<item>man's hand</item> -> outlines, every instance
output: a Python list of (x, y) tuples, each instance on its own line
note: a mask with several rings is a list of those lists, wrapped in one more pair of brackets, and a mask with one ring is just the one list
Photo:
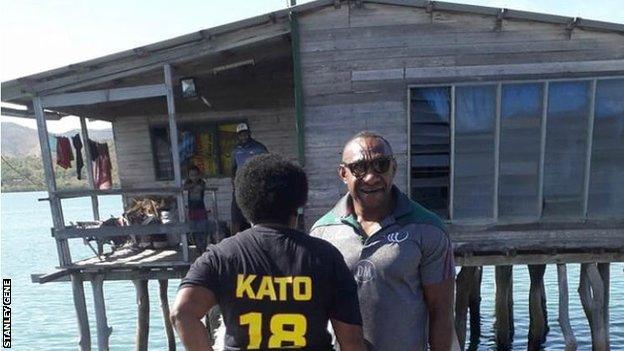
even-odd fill
[(214, 293), (210, 290), (206, 288), (197, 286), (189, 286), (181, 288), (176, 297), (170, 316), (171, 321), (186, 349), (190, 351), (212, 351), (207, 331), (201, 320), (217, 302)]
[(360, 325), (348, 324), (335, 319), (331, 319), (331, 323), (339, 345), (341, 351), (366, 351), (366, 347), (364, 343), (362, 328)]
[(429, 316), (429, 343), (431, 351), (450, 351), (456, 336), (454, 325), (453, 311), (454, 293), (454, 278), (452, 277), (439, 283), (423, 286), (423, 290)]

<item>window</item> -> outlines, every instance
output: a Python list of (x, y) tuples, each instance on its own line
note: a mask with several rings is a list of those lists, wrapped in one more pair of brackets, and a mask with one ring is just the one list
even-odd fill
[(562, 217), (582, 217), (584, 172), (587, 147), (587, 132), (590, 102), (589, 81), (576, 81), (574, 82), (551, 82), (549, 87), (544, 174), (544, 180), (543, 217), (549, 218)]
[(569, 220), (622, 218), (624, 214), (624, 98), (624, 77), (608, 78), (587, 78), (526, 82), (460, 83), (442, 86), (410, 87), (410, 170), (410, 194), (412, 198), (441, 216), (460, 223), (497, 221), (509, 223), (534, 222), (541, 220)]
[(541, 83), (529, 83), (525, 84), (502, 84), (500, 135), (500, 146), (498, 210), (500, 218), (514, 219), (527, 218), (539, 218), (539, 204), (538, 200), (539, 186), (540, 157), (543, 87)]
[(455, 133), (454, 188), (454, 218), (459, 219), (476, 219), (493, 218), (494, 174), (494, 153), (496, 102), (496, 85), (480, 85), (478, 86), (462, 86), (456, 88)]
[[(203, 176), (213, 177), (218, 176), (231, 176), (231, 152), (236, 142), (236, 123), (198, 123), (180, 124), (178, 128), (179, 136), (178, 135), (181, 167), (184, 178), (189, 166), (194, 165), (198, 167)], [(155, 173), (156, 180), (172, 180), (174, 177), (168, 129), (166, 126), (155, 126), (151, 128)]]
[(413, 89), (411, 93), (411, 186), (411, 197), (427, 208), (435, 212), (443, 218), (448, 218), (449, 171), (450, 167), (450, 88), (446, 87), (426, 88)]
[(588, 204), (588, 217), (624, 218), (624, 79), (610, 79), (608, 80), (598, 80), (596, 88), (594, 123), (590, 169)]

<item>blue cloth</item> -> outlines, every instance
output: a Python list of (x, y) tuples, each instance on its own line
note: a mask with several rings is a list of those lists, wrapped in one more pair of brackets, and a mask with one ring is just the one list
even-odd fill
[(189, 159), (194, 155), (195, 151), (195, 135), (191, 132), (183, 132), (179, 145), (180, 162), (184, 162)]
[(235, 174), (236, 170), (244, 165), (247, 160), (254, 156), (262, 154), (268, 153), (268, 149), (262, 144), (251, 138), (248, 141), (242, 144), (238, 144), (233, 148), (232, 155), (232, 160), (233, 174)]

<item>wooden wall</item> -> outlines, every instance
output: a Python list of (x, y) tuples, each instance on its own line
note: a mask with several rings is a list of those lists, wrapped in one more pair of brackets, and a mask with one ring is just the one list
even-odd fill
[[(421, 8), (365, 3), (358, 7), (355, 3), (337, 8), (331, 6), (300, 17), (301, 56), (305, 123), (306, 170), (310, 176), (310, 198), (306, 214), (306, 224), (310, 225), (332, 206), (345, 190), (335, 171), (344, 142), (358, 131), (368, 129), (378, 131), (392, 143), (399, 165), (396, 183), (402, 190), (407, 188), (407, 166), (406, 157), (408, 150), (407, 113), (407, 85), (421, 83), (534, 78), (542, 76), (541, 71), (546, 70), (550, 76), (562, 77), (580, 61), (597, 75), (609, 74), (595, 67), (624, 59), (624, 37), (622, 33), (593, 31), (577, 28), (569, 32), (564, 25), (516, 20), (503, 20), (501, 28), (496, 29), (496, 17), (466, 13), (434, 11), (430, 13)], [(561, 65), (548, 63), (566, 63)]]
[[(163, 114), (152, 116), (122, 117), (115, 119), (113, 123), (113, 129), (117, 154), (117, 166), (122, 187), (157, 187), (174, 186), (173, 181), (156, 181), (151, 142), (149, 131), (150, 125), (157, 124), (163, 125), (167, 119)], [(280, 154), (289, 159), (296, 161), (297, 155), (294, 114), (294, 108), (276, 108), (270, 109), (242, 110), (178, 115), (178, 122), (182, 123), (191, 121), (196, 122), (235, 121), (246, 120), (250, 127), (253, 137), (264, 144), (272, 152)], [(206, 178), (207, 185), (219, 187), (218, 197), (220, 220), (230, 220), (230, 204), (232, 193), (230, 177)]]

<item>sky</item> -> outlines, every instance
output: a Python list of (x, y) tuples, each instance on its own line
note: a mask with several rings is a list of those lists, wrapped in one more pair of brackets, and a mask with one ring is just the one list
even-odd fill
[[(285, 8), (288, 0), (180, 0), (176, 1), (160, 0), (0, 0), (0, 81), (5, 81), (156, 42), (219, 25)], [(452, 2), (506, 8), (584, 18), (624, 24), (624, 6), (620, 0), (456, 0)], [(61, 132), (78, 127), (78, 118), (66, 117), (60, 121), (47, 123), (50, 132)], [(34, 127), (35, 121), (2, 116), (0, 120), (14, 122)], [(102, 128), (110, 125), (101, 123), (89, 124), (90, 128)], [(298, 4), (310, 1), (298, 0)]]

